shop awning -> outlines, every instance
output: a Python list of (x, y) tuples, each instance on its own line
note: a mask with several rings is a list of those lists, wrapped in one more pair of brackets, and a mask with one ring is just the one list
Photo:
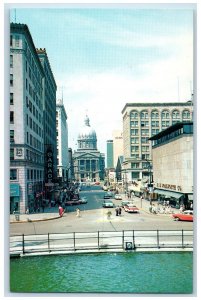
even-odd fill
[(181, 193), (171, 191), (156, 189), (155, 188), (154, 193), (156, 193), (167, 196), (176, 198), (177, 199), (178, 199), (184, 195)]

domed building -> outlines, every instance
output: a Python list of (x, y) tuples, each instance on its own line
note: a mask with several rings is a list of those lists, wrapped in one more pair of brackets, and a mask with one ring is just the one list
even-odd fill
[(84, 124), (79, 132), (77, 141), (78, 145), (78, 149), (74, 152), (73, 156), (74, 164), (74, 169), (75, 179), (81, 181), (90, 181), (94, 182), (99, 181), (104, 179), (105, 159), (105, 155), (99, 152), (97, 148), (97, 138), (95, 130), (90, 126), (90, 121), (88, 116), (86, 115), (84, 122)]

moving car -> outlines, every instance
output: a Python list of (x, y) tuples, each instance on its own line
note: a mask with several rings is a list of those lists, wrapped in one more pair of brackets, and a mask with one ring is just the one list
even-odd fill
[(125, 212), (134, 213), (139, 213), (139, 209), (134, 205), (132, 204), (128, 204), (124, 206), (124, 208)]
[(112, 201), (104, 201), (102, 205), (104, 208), (112, 207), (113, 209), (114, 205)]
[(173, 214), (172, 216), (174, 220), (179, 221), (193, 221), (193, 211), (191, 210), (187, 210), (182, 213)]
[(79, 200), (80, 204), (86, 204), (88, 202), (86, 198), (84, 197)]
[(109, 199), (113, 197), (113, 194), (110, 192), (108, 192), (104, 194), (104, 199)]
[(122, 196), (120, 194), (116, 194), (114, 198), (117, 200), (122, 200)]
[(132, 203), (128, 200), (123, 200), (121, 203), (122, 208), (123, 207), (128, 204), (130, 204)]

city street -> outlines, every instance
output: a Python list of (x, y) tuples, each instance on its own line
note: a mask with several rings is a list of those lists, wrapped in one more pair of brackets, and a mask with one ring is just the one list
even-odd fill
[[(177, 222), (172, 219), (171, 214), (157, 214), (157, 215), (149, 213), (148, 206), (149, 208), (149, 202), (143, 199), (142, 204), (140, 198), (136, 197), (133, 200), (134, 204), (140, 209), (140, 212), (132, 214), (126, 213), (122, 208), (122, 216), (115, 216), (115, 208), (111, 208), (109, 209), (112, 213), (110, 220), (108, 220), (106, 213), (109, 210), (106, 208), (102, 208), (103, 198), (105, 192), (98, 186), (93, 186), (89, 187), (84, 187), (80, 193), (80, 197), (86, 197), (89, 203), (76, 206), (66, 206), (67, 210), (62, 218), (38, 222), (12, 223), (10, 225), (10, 235), (25, 234), (35, 234), (58, 233), (81, 232), (108, 231), (133, 230), (158, 230), (156, 229), (165, 230), (193, 230), (193, 222)], [(57, 207), (48, 209), (49, 214), (57, 215), (58, 211)], [(121, 200), (116, 200), (112, 199), (112, 200), (116, 206), (121, 205)], [(81, 211), (80, 217), (76, 217), (76, 208), (79, 207)], [(45, 213), (41, 213), (41, 215), (45, 215)], [(177, 211), (174, 208), (173, 211)], [(30, 219), (31, 215), (29, 215)]]

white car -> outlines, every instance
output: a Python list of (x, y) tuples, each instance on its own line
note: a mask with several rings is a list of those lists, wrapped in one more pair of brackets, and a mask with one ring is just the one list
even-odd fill
[(120, 194), (116, 194), (114, 198), (117, 200), (122, 200), (122, 196)]

